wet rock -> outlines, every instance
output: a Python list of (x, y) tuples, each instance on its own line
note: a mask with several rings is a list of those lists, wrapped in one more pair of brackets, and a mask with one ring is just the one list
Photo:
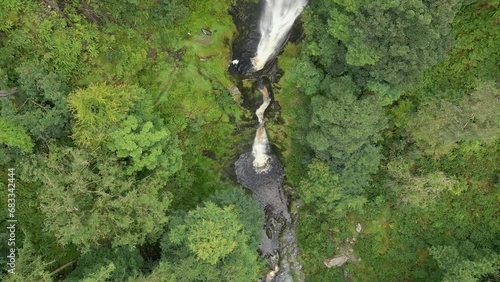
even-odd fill
[(260, 13), (260, 4), (250, 1), (237, 1), (236, 5), (232, 6), (229, 12), (233, 18), (233, 21), (238, 31), (232, 43), (232, 52), (233, 50), (232, 60), (238, 60), (238, 64), (232, 64), (228, 67), (230, 73), (243, 79), (251, 72), (252, 67), (251, 58), (254, 57), (256, 52), (258, 43), (260, 39), (259, 25)]
[(337, 256), (331, 259), (328, 259), (324, 260), (324, 264), (329, 268), (334, 267), (332, 266), (340, 267), (346, 263), (349, 259), (349, 257), (344, 255), (339, 255), (341, 256)]
[(254, 158), (251, 152), (247, 152), (240, 155), (240, 157), (235, 164), (235, 170), (237, 177), (237, 181), (244, 187), (249, 189), (253, 192), (253, 196), (258, 200), (263, 210), (267, 207), (271, 207), (272, 213), (283, 215), (287, 221), (290, 221), (290, 216), (288, 212), (287, 201), (281, 187), (285, 175), (282, 164), (274, 154), (270, 154), (270, 158), (269, 160), (271, 168), (267, 172), (258, 174), (253, 167)]
[[(280, 188), (282, 183), (284, 179), (284, 173), (282, 165), (278, 158), (274, 154), (270, 154), (270, 163), (272, 167), (268, 172), (260, 174), (256, 172), (253, 166), (254, 157), (252, 156), (251, 152), (247, 152), (240, 155), (239, 159), (236, 161), (235, 166), (236, 173), (238, 177), (238, 182), (243, 186), (255, 192), (261, 193), (265, 193), (266, 188)], [(260, 199), (262, 197), (257, 197)]]
[(241, 93), (238, 87), (234, 84), (231, 85), (227, 87), (227, 88), (229, 92), (231, 95), (232, 96), (238, 95), (239, 97), (241, 94)]
[(212, 32), (208, 29), (202, 28), (201, 31), (204, 35), (211, 36), (212, 36)]
[(362, 228), (361, 224), (359, 223), (357, 223), (356, 228), (356, 232), (359, 233), (361, 232)]
[(277, 156), (270, 154), (270, 160), (272, 168), (268, 172), (259, 174), (254, 171), (253, 164), (254, 157), (251, 152), (241, 154), (235, 165), (235, 170), (237, 177), (239, 183), (253, 192), (253, 196), (259, 203), (266, 216), (266, 223), (263, 229), (262, 239), (259, 248), (259, 253), (267, 260), (271, 270), (268, 274), (261, 277), (258, 281), (261, 282), (267, 281), (280, 282), (293, 282), (292, 271), (294, 271), (297, 278), (296, 282), (303, 282), (304, 280), (301, 270), (302, 266), (295, 258), (299, 253), (295, 232), (297, 218), (296, 214), (292, 215), (289, 213), (287, 205), (288, 201), (282, 188), (282, 184), (285, 176), (282, 165)]

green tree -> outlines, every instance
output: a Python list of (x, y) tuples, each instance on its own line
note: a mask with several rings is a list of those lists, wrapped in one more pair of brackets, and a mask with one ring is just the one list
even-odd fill
[[(419, 0), (399, 2), (395, 1), (379, 1), (375, 2), (363, 0), (349, 1), (334, 0), (332, 4), (326, 4), (326, 1), (319, 1), (315, 6), (319, 9), (323, 8), (328, 18), (328, 33), (322, 36), (331, 36), (341, 41), (346, 48), (345, 59), (346, 63), (351, 66), (366, 68), (368, 77), (378, 82), (386, 82), (393, 86), (409, 83), (424, 69), (437, 63), (443, 56), (445, 52), (450, 46), (450, 24), (461, 5), (461, 0), (431, 2)], [(326, 10), (327, 6), (332, 10)]]
[(17, 148), (26, 153), (33, 151), (34, 144), (29, 135), (27, 134), (25, 129), (21, 126), (10, 123), (0, 116), (0, 144), (5, 145), (12, 148)]
[(169, 206), (171, 196), (164, 189), (167, 183), (164, 177), (154, 173), (141, 178), (124, 174), (124, 169), (120, 166), (118, 161), (109, 156), (101, 156), (101, 159), (93, 157), (84, 150), (55, 146), (51, 146), (48, 154), (39, 156), (29, 164), (31, 168), (25, 168), (26, 181), (35, 181), (46, 188), (40, 190), (39, 198), (42, 212), (46, 215), (46, 229), (54, 234), (61, 245), (72, 243), (84, 250), (109, 241), (114, 246), (128, 245), (133, 246), (144, 243), (147, 237), (155, 238), (161, 231), (163, 226), (167, 221), (166, 212)]
[(63, 77), (47, 70), (49, 68), (47, 64), (30, 62), (22, 65), (16, 68), (18, 75), (19, 90), (16, 94), (1, 100), (1, 114), (3, 118), (9, 122), (22, 125), (34, 140), (43, 140), (55, 138), (65, 138), (69, 133), (68, 122), (70, 114), (65, 100), (65, 96), (68, 92), (68, 87)]
[(363, 97), (356, 97), (360, 94), (360, 90), (348, 76), (332, 79), (327, 78), (323, 82), (322, 89), (325, 95), (318, 95), (311, 98), (311, 106), (312, 116), (306, 139), (318, 158), (327, 162), (330, 166), (333, 174), (339, 174), (339, 183), (347, 193), (359, 194), (368, 183), (371, 175), (377, 171), (381, 157), (380, 150), (374, 145), (381, 139), (380, 132), (385, 126), (386, 120), (380, 104), (375, 96)]
[[(261, 265), (261, 261), (256, 251), (258, 243), (258, 239), (262, 235), (263, 215), (255, 201), (241, 191), (231, 189), (215, 193), (203, 206), (191, 211), (186, 214), (181, 212), (171, 218), (170, 229), (164, 236), (162, 242), (163, 260), (168, 262), (171, 274), (168, 278), (177, 281), (252, 281), (258, 278)], [(212, 200), (220, 205), (216, 205)]]
[(500, 109), (500, 89), (496, 87), (492, 81), (487, 83), (481, 83), (474, 92), (469, 95), (464, 97), (461, 102), (455, 103), (444, 100), (430, 100), (421, 105), (417, 112), (409, 123), (408, 128), (418, 144), (426, 153), (435, 157), (441, 157), (459, 146), (459, 142), (476, 140), (484, 143), (489, 144), (498, 139), (500, 132), (500, 116), (497, 114)]
[(292, 66), (287, 74), (287, 79), (294, 82), (294, 87), (300, 89), (303, 94), (310, 95), (314, 95), (318, 93), (320, 89), (321, 81), (323, 80), (324, 76), (323, 72), (319, 69), (312, 63), (306, 58), (300, 58), (302, 59), (297, 59), (292, 62)]
[(494, 38), (500, 37), (500, 31), (497, 27), (496, 20), (500, 6), (500, 1), (463, 1), (472, 3), (464, 3), (462, 8), (455, 18), (452, 24), (452, 34), (454, 38), (454, 44), (452, 49), (448, 51), (448, 58), (424, 73), (419, 80), (420, 87), (410, 93), (414, 99), (421, 101), (438, 98), (449, 100), (451, 98), (458, 100), (473, 91), (481, 81), (485, 82), (498, 79), (498, 71), (500, 46), (494, 43)]
[(143, 260), (136, 248), (132, 250), (127, 247), (110, 248), (93, 248), (78, 258), (76, 268), (68, 275), (64, 281), (103, 281), (125, 281), (129, 279), (137, 277), (140, 273), (143, 265)]
[(16, 265), (14, 274), (8, 273), (0, 276), (2, 281), (11, 282), (37, 281), (44, 282), (49, 282), (54, 281), (50, 275), (46, 270), (46, 264), (42, 258), (42, 256), (36, 252), (35, 247), (31, 241), (30, 236), (26, 236), (23, 241), (22, 247), (17, 249), (16, 258)]
[(154, 171), (167, 177), (181, 169), (181, 152), (178, 147), (177, 137), (168, 128), (152, 109), (152, 102), (148, 99), (139, 100), (141, 96), (145, 95), (143, 90), (135, 87), (116, 87), (104, 84), (99, 84), (75, 91), (69, 95), (68, 100), (76, 120), (73, 130), (73, 137), (77, 145), (94, 150), (100, 149), (104, 153), (106, 149), (114, 153), (121, 162), (126, 165), (126, 174), (130, 175), (145, 171)]
[[(498, 277), (498, 268), (500, 265), (500, 255), (492, 253), (479, 255), (480, 254), (468, 254), (465, 256), (458, 251), (456, 247), (450, 246), (438, 246), (429, 248), (429, 252), (438, 263), (440, 269), (441, 269), (445, 272), (442, 282), (451, 282), (455, 281), (472, 282), (479, 281), (488, 274), (492, 274)], [(468, 259), (467, 256), (475, 256), (477, 257), (474, 259)]]
[(78, 281), (84, 282), (105, 281), (109, 281), (109, 280), (111, 276), (112, 272), (116, 270), (115, 264), (111, 262), (106, 266), (102, 266), (100, 269), (95, 272), (91, 273), (81, 280)]
[(116, 153), (116, 156), (121, 159), (130, 159), (126, 172), (129, 175), (146, 169), (152, 171), (156, 169), (160, 172), (165, 172), (166, 177), (180, 169), (181, 165), (181, 152), (177, 146), (177, 138), (167, 128), (163, 127), (163, 123), (154, 123), (150, 121), (143, 122), (139, 127), (139, 120), (134, 116), (130, 115), (121, 123), (118, 129), (109, 133), (110, 140), (107, 148)]
[(459, 195), (468, 189), (465, 182), (460, 181), (454, 177), (450, 177), (441, 171), (434, 171), (430, 173), (422, 175), (415, 175), (412, 171), (415, 161), (409, 156), (403, 156), (390, 161), (387, 165), (387, 172), (393, 179), (385, 185), (395, 191), (401, 203), (413, 205), (420, 208), (431, 206), (438, 200), (443, 193), (451, 193), (455, 195)]
[(95, 149), (105, 142), (109, 141), (109, 131), (117, 126), (120, 122), (126, 118), (134, 103), (143, 92), (139, 89), (131, 87), (117, 86), (113, 86), (105, 84), (93, 84), (86, 88), (79, 89), (70, 93), (67, 99), (74, 116), (75, 120), (72, 137), (79, 146)]
[[(153, 269), (151, 273), (144, 275), (144, 274), (134, 278), (131, 278), (127, 281), (132, 282), (148, 282), (152, 281), (165, 282), (171, 282), (180, 281), (180, 279), (176, 279), (172, 266), (166, 261), (165, 260), (161, 260), (157, 266)], [(195, 268), (191, 269), (195, 271)]]
[[(298, 140), (305, 139), (319, 160), (314, 159), (297, 187), (308, 207), (301, 209), (297, 235), (307, 279), (313, 281), (336, 281), (343, 278), (342, 271), (320, 267), (324, 258), (333, 256), (348, 238), (357, 238), (353, 252), (363, 260), (343, 268), (354, 280), (365, 281), (454, 281), (486, 281), (498, 279), (498, 215), (498, 184), (498, 170), (493, 169), (498, 161), (498, 93), (493, 84), (484, 82), (494, 80), (498, 67), (498, 45), (492, 42), (499, 30), (494, 28), (498, 12), (498, 1), (371, 1), (320, 0), (309, 3), (303, 18), (307, 36), (302, 45), (302, 55), (294, 65), (303, 67), (305, 77), (313, 78), (306, 82), (284, 81), (289, 103), (300, 101), (300, 108), (287, 115), (286, 122), (304, 124), (296, 134)], [(347, 216), (337, 218), (334, 208), (343, 197), (361, 196), (367, 197), (362, 211), (355, 210)], [(446, 251), (439, 257), (430, 251), (432, 246), (448, 246), (457, 250), (457, 255)], [(291, 67), (283, 78), (297, 80), (303, 69)], [(384, 130), (386, 125), (384, 113), (388, 108), (392, 108), (393, 119), (388, 130)], [(450, 51), (450, 24), (452, 19), (456, 46)], [(296, 150), (294, 157), (306, 164), (310, 158), (307, 152), (298, 157)], [(363, 226), (360, 234), (353, 230), (358, 221)], [(481, 95), (470, 90), (481, 87), (487, 90)], [(465, 6), (457, 18), (453, 18), (462, 2)], [(368, 186), (372, 173), (378, 170), (381, 163), (380, 170)], [(457, 263), (440, 266), (449, 258)], [(447, 53), (450, 59), (438, 63)], [(440, 158), (428, 158), (437, 153)]]
[(329, 217), (343, 217), (348, 211), (359, 210), (366, 201), (364, 197), (357, 194), (350, 193), (344, 190), (339, 183), (339, 176), (330, 173), (330, 167), (324, 162), (315, 159), (309, 166), (308, 177), (301, 182), (298, 188), (299, 188), (300, 194), (305, 203), (312, 205), (314, 207), (315, 211)]
[(239, 222), (243, 225), (243, 232), (249, 237), (248, 244), (251, 249), (257, 249), (262, 237), (262, 227), (264, 223), (264, 214), (260, 207), (259, 203), (246, 193), (244, 189), (238, 188), (229, 188), (231, 189), (220, 190), (216, 191), (213, 195), (209, 196), (206, 200), (216, 204), (220, 207), (229, 206), (234, 206), (234, 212), (237, 214)]
[(221, 208), (209, 201), (204, 207), (188, 212), (184, 224), (173, 227), (169, 235), (170, 241), (175, 244), (179, 244), (187, 240), (187, 245), (190, 251), (197, 255), (198, 259), (209, 262), (211, 264), (215, 264), (221, 259), (233, 251), (238, 244), (238, 241), (246, 241), (246, 238), (242, 238), (241, 230), (244, 227), (239, 223), (237, 215), (234, 211), (234, 206), (228, 206)]
[(379, 132), (385, 125), (385, 119), (382, 112), (381, 107), (376, 98), (372, 97), (357, 98), (361, 91), (348, 76), (334, 79), (325, 79), (322, 86), (325, 94), (311, 97), (312, 118), (307, 139), (314, 151), (323, 159), (335, 158), (340, 159), (345, 159), (364, 145), (381, 140)]

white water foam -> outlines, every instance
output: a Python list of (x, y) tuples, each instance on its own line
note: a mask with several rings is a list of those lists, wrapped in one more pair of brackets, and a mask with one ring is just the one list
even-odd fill
[(264, 124), (264, 115), (265, 111), (269, 105), (271, 101), (268, 91), (266, 87), (264, 87), (261, 89), (260, 90), (263, 96), (263, 102), (259, 108), (257, 109), (255, 113), (258, 118), (259, 122), (259, 126), (263, 126)]
[(260, 20), (260, 30), (261, 38), (258, 45), (256, 57), (252, 57), (253, 71), (257, 71), (262, 69), (268, 60), (278, 53), (287, 37), (289, 32), (292, 27), (295, 20), (301, 13), (304, 7), (307, 3), (307, 0), (265, 0), (265, 8)]
[(262, 94), (263, 98), (263, 102), (259, 108), (257, 109), (255, 113), (258, 118), (259, 122), (259, 127), (256, 133), (252, 149), (252, 154), (254, 158), (253, 165), (255, 170), (257, 174), (266, 173), (271, 169), (270, 158), (269, 154), (270, 152), (270, 147), (269, 142), (266, 131), (264, 125), (264, 113), (271, 101), (267, 88), (263, 87), (264, 88), (259, 89)]
[(257, 174), (267, 173), (271, 169), (269, 151), (270, 153), (270, 149), (269, 142), (266, 131), (264, 127), (259, 127), (256, 134), (253, 145), (252, 150), (252, 154), (254, 158), (253, 165), (255, 170)]

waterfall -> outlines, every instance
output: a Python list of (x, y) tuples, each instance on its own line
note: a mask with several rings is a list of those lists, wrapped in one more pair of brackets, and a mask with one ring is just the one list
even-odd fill
[(304, 7), (307, 3), (307, 0), (265, 0), (265, 4), (264, 11), (261, 17), (259, 27), (261, 37), (257, 49), (256, 56), (251, 59), (253, 66), (253, 71), (257, 71), (261, 70), (269, 59), (270, 59), (278, 53), (287, 39), (289, 32), (295, 20), (301, 13)]
[[(307, 3), (307, 0), (265, 0), (265, 6), (260, 20), (260, 24), (259, 28), (261, 37), (257, 49), (256, 56), (250, 59), (253, 66), (252, 71), (258, 71), (262, 69), (268, 60), (274, 56), (280, 51), (287, 39), (291, 28), (296, 19), (301, 13), (304, 7)], [(262, 87), (260, 90), (263, 96), (263, 104), (255, 111), (259, 121), (259, 127), (256, 134), (252, 150), (252, 154), (254, 158), (253, 164), (255, 171), (259, 174), (268, 172), (271, 168), (269, 155), (270, 151), (269, 141), (267, 135), (264, 125), (264, 113), (271, 101), (268, 91), (266, 87)], [(240, 62), (236, 60), (231, 63), (236, 65)]]
[(273, 154), (265, 127), (265, 112), (271, 102), (272, 91), (265, 87), (264, 81), (266, 76), (275, 76), (277, 68), (268, 64), (268, 68), (263, 70), (264, 66), (278, 54), (288, 39), (293, 24), (307, 3), (307, 0), (261, 0), (264, 5), (260, 18), (259, 27), (260, 38), (255, 52), (255, 44), (258, 37), (257, 30), (253, 28), (255, 23), (252, 17), (252, 29), (248, 39), (247, 47), (240, 50), (236, 46), (232, 61), (229, 66), (229, 72), (246, 78), (250, 77), (256, 80), (257, 88), (262, 93), (263, 101), (255, 112), (259, 122), (251, 151), (247, 151), (241, 154), (235, 164), (235, 171), (238, 183), (252, 191), (253, 197), (259, 201), (261, 208), (266, 213), (266, 223), (259, 249), (262, 256), (266, 258), (272, 271), (261, 277), (258, 281), (293, 281), (293, 271), (300, 282), (303, 276), (301, 271), (302, 265), (298, 263), (295, 257), (299, 252), (296, 240), (295, 231), (297, 216), (290, 213), (287, 197), (282, 186), (285, 176), (283, 167), (277, 155)]
[(263, 96), (263, 102), (261, 106), (256, 110), (256, 113), (255, 113), (258, 118), (259, 122), (259, 126), (263, 126), (264, 124), (264, 113), (271, 101), (268, 91), (266, 87), (259, 89), (261, 92)]
[(267, 173), (271, 168), (270, 161), (269, 163), (270, 157), (269, 155), (270, 151), (269, 143), (266, 131), (264, 127), (259, 127), (257, 131), (256, 135), (252, 149), (252, 154), (254, 157), (253, 165), (255, 170), (257, 174)]
[(270, 149), (269, 142), (266, 131), (264, 125), (264, 113), (271, 101), (267, 88), (265, 86), (259, 90), (261, 91), (263, 98), (263, 102), (261, 106), (257, 109), (255, 113), (258, 118), (259, 122), (259, 127), (256, 133), (252, 149), (252, 154), (254, 158), (253, 165), (255, 170), (258, 174), (267, 173), (271, 168), (270, 161), (269, 163), (270, 155), (269, 157)]

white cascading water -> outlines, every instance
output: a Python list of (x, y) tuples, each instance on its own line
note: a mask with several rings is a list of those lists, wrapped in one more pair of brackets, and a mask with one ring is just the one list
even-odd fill
[(252, 154), (254, 158), (253, 165), (254, 169), (258, 174), (267, 173), (271, 169), (270, 158), (269, 154), (270, 150), (269, 142), (266, 131), (264, 125), (264, 113), (271, 101), (267, 88), (265, 86), (260, 90), (263, 96), (263, 102), (261, 106), (255, 112), (258, 118), (259, 122), (259, 127), (256, 133), (252, 149)]
[[(253, 67), (252, 71), (259, 71), (264, 67), (268, 60), (277, 54), (287, 39), (289, 33), (296, 19), (301, 13), (303, 9), (307, 4), (307, 0), (265, 0), (265, 6), (260, 21), (260, 33), (261, 37), (257, 49), (256, 57), (251, 58)], [(254, 158), (253, 166), (257, 174), (267, 173), (271, 169), (270, 156), (270, 145), (264, 125), (264, 114), (271, 101), (267, 88), (263, 86), (260, 90), (263, 96), (263, 104), (255, 111), (259, 121), (259, 126), (254, 141), (252, 149), (252, 154)], [(238, 64), (239, 60), (234, 60), (232, 64)]]
[(251, 59), (253, 66), (253, 71), (258, 71), (262, 69), (268, 60), (274, 56), (280, 49), (287, 38), (288, 34), (296, 19), (301, 13), (303, 9), (307, 5), (307, 0), (265, 0), (265, 7), (260, 20), (260, 33), (261, 37), (257, 49), (256, 56)]
[(256, 135), (252, 149), (252, 154), (254, 157), (253, 165), (255, 170), (257, 174), (267, 173), (271, 168), (269, 152), (270, 152), (269, 143), (266, 131), (264, 127), (259, 127), (257, 131)]
[(271, 101), (268, 91), (266, 87), (264, 87), (258, 90), (262, 93), (263, 98), (263, 102), (259, 108), (257, 109), (255, 114), (257, 115), (259, 122), (259, 127), (262, 126), (264, 126), (264, 115), (265, 111), (269, 105)]

